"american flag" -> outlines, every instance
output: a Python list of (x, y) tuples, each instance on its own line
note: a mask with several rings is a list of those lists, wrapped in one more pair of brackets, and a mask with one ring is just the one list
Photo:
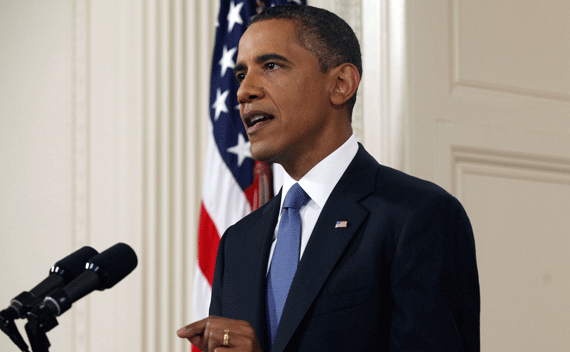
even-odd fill
[(335, 228), (346, 228), (348, 226), (348, 222), (346, 221), (337, 221), (335, 225)]
[[(270, 199), (273, 190), (271, 184), (271, 168), (266, 164), (254, 161), (251, 156), (250, 145), (239, 114), (239, 108), (236, 95), (238, 84), (233, 75), (239, 40), (245, 30), (250, 17), (261, 11), (264, 7), (290, 2), (286, 0), (221, 0), (217, 26), (210, 85), (210, 125), (207, 144), (207, 163), (204, 176), (203, 195), (200, 214), (198, 241), (198, 264), (194, 278), (192, 312), (192, 322), (208, 317), (208, 313), (216, 255), (220, 237), (228, 227)], [(299, 4), (304, 4), (306, 0), (293, 0)]]

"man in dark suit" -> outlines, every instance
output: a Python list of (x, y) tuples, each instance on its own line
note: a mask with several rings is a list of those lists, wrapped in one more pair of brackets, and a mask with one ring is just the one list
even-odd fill
[(362, 71), (359, 45), (354, 33), (345, 22), (330, 12), (309, 7), (283, 6), (270, 8), (254, 19), (241, 39), (235, 71), (240, 87), (238, 94), (241, 114), (255, 159), (282, 164), (286, 172), (282, 191), (274, 199), (227, 230), (219, 245), (209, 317), (180, 329), (177, 334), (206, 351), (479, 351), (479, 289), (473, 234), (466, 214), (457, 200), (437, 186), (380, 165), (356, 142), (351, 130), (351, 116)]

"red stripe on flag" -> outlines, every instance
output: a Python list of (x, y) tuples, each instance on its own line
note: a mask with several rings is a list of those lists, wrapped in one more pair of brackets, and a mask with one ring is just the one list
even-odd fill
[(244, 192), (244, 193), (249, 204), (251, 208), (251, 209), (255, 209), (256, 199), (258, 195), (257, 194), (257, 185), (255, 182), (247, 188)]
[(217, 251), (220, 240), (220, 237), (214, 223), (205, 208), (203, 202), (201, 205), (199, 226), (198, 239), (198, 262), (202, 272), (207, 279), (211, 287), (213, 280)]

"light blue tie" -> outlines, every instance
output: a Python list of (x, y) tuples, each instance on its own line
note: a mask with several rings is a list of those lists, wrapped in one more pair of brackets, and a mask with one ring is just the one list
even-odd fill
[(268, 326), (271, 344), (273, 344), (286, 299), (298, 265), (300, 252), (301, 226), (301, 219), (299, 211), (308, 201), (310, 198), (296, 182), (290, 189), (285, 197), (278, 232), (277, 242), (275, 247), (267, 280), (267, 312)]

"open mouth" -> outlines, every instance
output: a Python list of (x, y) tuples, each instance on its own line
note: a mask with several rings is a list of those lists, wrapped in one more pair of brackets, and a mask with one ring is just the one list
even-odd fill
[(269, 113), (260, 111), (253, 111), (251, 112), (246, 114), (244, 118), (245, 124), (247, 127), (248, 131), (249, 131), (253, 132), (258, 126), (259, 125), (267, 121), (274, 119), (273, 115)]
[(251, 117), (247, 122), (248, 127), (251, 127), (257, 124), (274, 118), (270, 115), (259, 114)]

